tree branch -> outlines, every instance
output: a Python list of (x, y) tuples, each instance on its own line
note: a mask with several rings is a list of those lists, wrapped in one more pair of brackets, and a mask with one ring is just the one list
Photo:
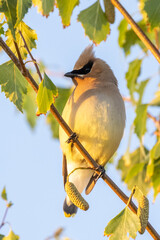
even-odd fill
[[(75, 140), (74, 144), (79, 151), (85, 159), (90, 166), (95, 169), (99, 169), (98, 168), (99, 166), (93, 159), (83, 146), (78, 139), (75, 139)], [(127, 203), (129, 198), (125, 195), (119, 187), (105, 174), (102, 177), (102, 178), (108, 185), (119, 197), (126, 205)], [(73, 134), (73, 132), (71, 129), (64, 120), (57, 110), (53, 104), (52, 104), (50, 108), (50, 110), (52, 114), (66, 133), (69, 136)], [(5, 43), (1, 37), (0, 39), (0, 45), (3, 49), (8, 55), (19, 69), (21, 72), (21, 65), (18, 59)], [(148, 223), (146, 228), (147, 230), (153, 238), (153, 239), (160, 240), (160, 236), (159, 235), (149, 222)], [(37, 84), (32, 77), (27, 69), (26, 68), (27, 77), (25, 74), (24, 76), (31, 85), (36, 92), (38, 91), (38, 86)], [(132, 211), (136, 213), (137, 212), (137, 208), (133, 202), (131, 201), (129, 205), (128, 206)], [(101, 172), (97, 170), (94, 170), (96, 171), (96, 173), (100, 174)], [(24, 74), (23, 71), (22, 74)]]
[(144, 44), (151, 52), (160, 64), (160, 52), (158, 50), (150, 40), (141, 29), (136, 23), (133, 19), (125, 9), (120, 3), (118, 0), (111, 0), (112, 4), (119, 10), (127, 21), (131, 26), (133, 30), (140, 39)]

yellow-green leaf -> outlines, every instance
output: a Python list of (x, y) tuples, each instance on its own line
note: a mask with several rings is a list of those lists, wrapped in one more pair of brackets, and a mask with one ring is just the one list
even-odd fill
[(16, 25), (17, 25), (21, 22), (25, 15), (28, 11), (28, 10), (32, 5), (32, 0), (17, 0), (17, 21)]
[(143, 135), (144, 135), (146, 131), (146, 127), (147, 113), (147, 109), (148, 105), (146, 104), (140, 104), (142, 105), (138, 105), (136, 111), (136, 117), (134, 121), (135, 128), (135, 132), (140, 139), (141, 139)]
[(7, 197), (6, 188), (4, 187), (1, 193), (1, 196), (3, 200), (7, 201)]
[(63, 28), (64, 27), (68, 26), (70, 25), (70, 21), (72, 13), (74, 9), (78, 4), (79, 6), (79, 0), (57, 0), (57, 6), (59, 9), (59, 13), (62, 19)]
[(0, 79), (1, 91), (4, 92), (5, 92), (5, 96), (11, 100), (21, 112), (23, 112), (22, 110), (23, 98), (24, 94), (27, 94), (27, 81), (23, 76), (19, 70), (16, 66), (12, 61), (10, 61), (0, 65)]
[(110, 26), (107, 20), (106, 16), (101, 7), (99, 1), (96, 1), (95, 3), (88, 8), (80, 12), (80, 13), (78, 16), (78, 21), (80, 21), (85, 30), (85, 34), (95, 43), (98, 44), (102, 41), (105, 41), (107, 37), (107, 36), (110, 32)]
[(6, 235), (3, 239), (4, 240), (19, 240), (19, 236), (17, 235), (15, 235), (15, 234), (11, 229), (9, 233), (7, 237)]
[[(16, 30), (16, 34), (15, 35), (16, 41), (18, 45), (19, 49), (23, 59), (26, 59), (28, 53), (25, 47), (24, 48), (24, 43), (22, 38), (19, 32), (20, 30), (25, 40), (30, 51), (34, 48), (36, 48), (36, 44), (35, 40), (37, 40), (37, 35), (35, 31), (35, 30), (32, 29), (22, 21), (21, 21)], [(17, 54), (13, 40), (13, 38), (10, 30), (8, 29), (6, 33), (6, 37), (7, 37), (6, 43), (14, 53), (17, 57)]]
[(52, 12), (54, 10), (54, 6), (55, 0), (32, 0), (33, 4), (38, 7), (38, 12), (42, 14), (44, 16), (48, 17), (50, 12)]
[(137, 59), (129, 63), (129, 65), (128, 72), (126, 74), (127, 86), (130, 92), (131, 97), (134, 101), (134, 97), (133, 94), (135, 90), (136, 85), (138, 76), (140, 75), (141, 67), (142, 60)]
[(109, 222), (105, 229), (104, 234), (105, 235), (110, 236), (109, 239), (110, 240), (128, 240), (131, 238), (135, 239), (137, 235), (137, 231), (139, 230), (140, 226), (140, 222), (136, 214), (131, 211), (128, 207), (125, 207), (118, 215)]
[(17, 21), (17, 16), (16, 12), (17, 0), (0, 0), (0, 12), (4, 13), (7, 20), (8, 25), (14, 38), (15, 38), (15, 28), (14, 28)]
[(153, 100), (151, 101), (150, 105), (155, 106), (160, 106), (160, 84), (158, 90), (155, 94), (155, 96)]
[[(55, 99), (55, 103), (54, 104), (60, 114), (61, 114), (66, 103), (72, 91), (72, 89), (58, 88), (58, 98)], [(59, 136), (59, 125), (57, 121), (55, 119), (51, 113), (50, 112), (47, 116), (47, 122), (50, 126), (52, 133), (53, 138), (58, 138)]]
[(0, 233), (0, 240), (3, 240), (4, 236), (5, 235), (1, 235)]
[(37, 115), (44, 114), (46, 114), (48, 110), (49, 110), (52, 103), (54, 103), (54, 98), (58, 96), (58, 91), (56, 87), (47, 75), (44, 72), (44, 78), (41, 83), (40, 82), (39, 89), (37, 95), (37, 102), (38, 106)]

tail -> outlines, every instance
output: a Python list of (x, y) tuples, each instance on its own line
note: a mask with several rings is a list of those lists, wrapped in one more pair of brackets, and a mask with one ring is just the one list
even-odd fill
[(65, 217), (71, 217), (72, 216), (73, 217), (77, 212), (78, 208), (70, 201), (68, 197), (66, 197), (64, 202), (63, 207)]

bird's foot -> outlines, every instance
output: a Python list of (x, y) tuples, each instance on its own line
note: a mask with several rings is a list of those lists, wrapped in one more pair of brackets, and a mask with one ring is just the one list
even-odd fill
[(74, 131), (67, 140), (66, 143), (68, 143), (72, 142), (72, 143), (76, 141), (77, 138), (78, 140), (78, 137), (76, 133)]
[(99, 165), (95, 170), (99, 171), (101, 173), (98, 175), (96, 180), (100, 179), (99, 178), (104, 176), (105, 172), (105, 170), (103, 166)]

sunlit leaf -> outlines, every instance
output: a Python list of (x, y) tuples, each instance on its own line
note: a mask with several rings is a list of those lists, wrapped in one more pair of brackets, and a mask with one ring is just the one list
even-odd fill
[(44, 78), (41, 83), (40, 82), (39, 89), (37, 95), (37, 102), (38, 106), (37, 115), (44, 114), (46, 114), (48, 110), (49, 110), (52, 103), (54, 103), (54, 98), (58, 96), (58, 91), (56, 87), (46, 74), (44, 72)]
[(22, 111), (23, 98), (24, 94), (27, 94), (27, 81), (23, 76), (19, 70), (13, 62), (10, 61), (0, 65), (0, 79), (1, 91), (5, 93), (5, 96), (10, 99), (10, 102), (11, 100), (22, 113)]
[(123, 18), (118, 27), (119, 32), (119, 36), (118, 40), (120, 48), (121, 47), (123, 47), (124, 42), (125, 44), (126, 38), (126, 33), (128, 25), (128, 22), (124, 19)]
[(33, 4), (38, 7), (38, 12), (42, 14), (44, 16), (48, 17), (50, 12), (52, 12), (54, 10), (54, 6), (55, 0), (32, 0)]
[[(72, 91), (69, 87), (69, 89), (62, 88), (58, 88), (58, 98), (55, 99), (55, 103), (54, 104), (60, 114), (61, 114), (68, 99)], [(50, 126), (52, 133), (53, 138), (58, 138), (59, 136), (59, 125), (57, 121), (55, 119), (51, 113), (50, 112), (47, 116), (47, 122)]]
[(96, 1), (95, 3), (88, 8), (80, 12), (80, 13), (78, 16), (78, 21), (80, 21), (85, 30), (85, 34), (95, 43), (98, 44), (102, 41), (106, 40), (107, 36), (110, 32), (110, 27), (105, 14), (102, 9), (99, 1)]
[(15, 38), (15, 28), (14, 28), (17, 21), (17, 16), (16, 12), (17, 0), (0, 0), (0, 12), (4, 13), (6, 17), (8, 25), (14, 38)]
[(158, 0), (145, 0), (144, 2), (144, 6), (142, 10), (142, 12), (144, 11), (147, 17), (147, 19), (150, 24), (152, 29), (155, 27), (160, 27), (160, 1)]
[(3, 240), (19, 240), (19, 236), (18, 235), (14, 235), (16, 234), (11, 230), (10, 229), (9, 235), (4, 237)]
[(151, 186), (150, 187), (150, 183), (149, 178), (147, 181), (146, 178), (146, 173), (147, 165), (149, 161), (149, 153), (147, 149), (144, 149), (144, 153), (140, 148), (137, 148), (135, 151), (126, 156), (124, 155), (118, 162), (118, 164), (117, 169), (121, 170), (122, 181), (123, 181), (126, 183), (129, 190), (132, 190), (133, 186), (137, 186), (142, 190), (144, 194), (147, 194)]
[(62, 23), (64, 27), (65, 27), (70, 25), (70, 21), (72, 13), (74, 9), (78, 4), (79, 6), (79, 0), (57, 0), (57, 5), (59, 9), (59, 13), (62, 19)]
[(131, 238), (135, 239), (137, 235), (137, 231), (139, 230), (140, 226), (140, 222), (136, 214), (131, 211), (128, 207), (125, 207), (118, 215), (109, 222), (105, 229), (104, 234), (105, 235), (109, 236), (109, 240), (128, 240)]
[[(35, 31), (36, 30), (33, 30), (27, 25), (22, 21), (21, 21), (17, 28), (15, 37), (21, 54), (23, 59), (25, 59), (26, 58), (28, 53), (25, 47), (24, 48), (24, 43), (22, 38), (19, 32), (20, 30), (22, 34), (30, 51), (34, 48), (36, 48), (36, 44), (35, 40), (37, 40), (37, 35)], [(13, 38), (9, 29), (6, 33), (6, 37), (7, 37), (6, 43), (14, 53), (17, 57), (17, 54), (13, 40)]]
[(1, 193), (1, 196), (3, 200), (7, 201), (7, 197), (6, 188), (4, 187)]
[(28, 10), (32, 5), (32, 0), (17, 0), (17, 21), (16, 25), (18, 25), (24, 17), (25, 15), (28, 11)]
[(28, 122), (31, 128), (34, 128), (35, 127), (37, 118), (36, 113), (37, 106), (36, 103), (36, 94), (33, 89), (29, 86), (28, 87), (27, 95), (24, 96), (24, 98), (23, 109), (26, 116)]
[(133, 93), (134, 93), (137, 81), (138, 76), (139, 77), (141, 69), (142, 60), (136, 59), (135, 60), (129, 63), (128, 73), (127, 71), (126, 75), (127, 85), (128, 88), (132, 99), (134, 99)]

